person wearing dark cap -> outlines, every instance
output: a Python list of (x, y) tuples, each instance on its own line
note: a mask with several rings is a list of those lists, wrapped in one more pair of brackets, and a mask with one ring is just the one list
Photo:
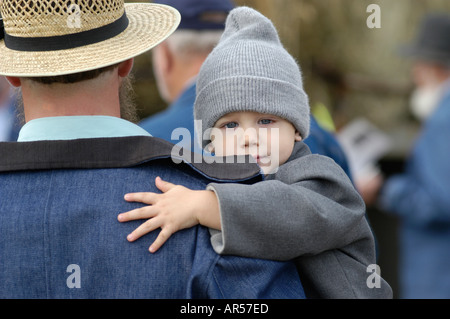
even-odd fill
[(413, 149), (407, 160), (404, 172), (387, 178), (379, 177), (379, 186), (372, 187), (375, 194), (371, 196), (383, 211), (394, 214), (401, 219), (400, 235), (400, 257), (399, 268), (400, 298), (450, 298), (450, 144), (448, 139), (450, 134), (450, 15), (442, 13), (432, 13), (425, 17), (420, 27), (416, 41), (411, 45), (402, 49), (400, 53), (413, 60), (412, 78), (417, 87), (411, 96), (411, 111), (423, 124)]
[[(181, 15), (181, 21), (177, 30), (166, 40), (153, 49), (152, 55), (154, 72), (159, 92), (161, 96), (169, 105), (166, 109), (137, 123), (153, 136), (162, 138), (192, 150), (201, 151), (195, 142), (194, 133), (193, 105), (195, 98), (195, 81), (199, 70), (206, 57), (217, 44), (222, 34), (226, 17), (229, 11), (235, 6), (231, 0), (157, 0), (153, 3), (170, 5), (178, 10)], [(172, 138), (172, 134), (176, 128), (185, 128), (183, 139), (177, 135)]]

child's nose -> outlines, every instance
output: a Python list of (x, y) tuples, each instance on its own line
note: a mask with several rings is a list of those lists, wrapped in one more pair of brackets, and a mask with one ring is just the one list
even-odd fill
[(244, 146), (247, 147), (258, 145), (258, 137), (257, 133), (252, 130), (247, 130), (244, 135)]

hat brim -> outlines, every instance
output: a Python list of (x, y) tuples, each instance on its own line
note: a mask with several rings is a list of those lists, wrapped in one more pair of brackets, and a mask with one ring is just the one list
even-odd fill
[(411, 46), (406, 46), (400, 47), (398, 51), (399, 55), (405, 57), (415, 59), (419, 59), (427, 61), (439, 63), (450, 67), (450, 55), (448, 52), (444, 52), (422, 48), (416, 45)]
[(6, 76), (29, 77), (38, 77), (55, 76), (88, 71), (116, 64), (139, 55), (158, 45), (177, 29), (181, 19), (179, 12), (170, 6), (150, 3), (126, 3), (125, 8), (129, 23), (128, 28), (118, 35), (110, 39), (93, 44), (66, 50), (28, 52), (12, 50), (6, 47), (4, 41), (0, 41), (0, 74)]

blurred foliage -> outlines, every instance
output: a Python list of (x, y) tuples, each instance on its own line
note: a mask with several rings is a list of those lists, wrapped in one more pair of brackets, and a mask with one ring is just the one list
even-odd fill
[[(326, 105), (338, 129), (353, 119), (363, 116), (394, 137), (402, 141), (410, 141), (417, 129), (417, 124), (409, 114), (407, 102), (412, 85), (409, 77), (411, 61), (401, 58), (397, 52), (400, 46), (409, 44), (414, 39), (419, 23), (426, 13), (437, 11), (450, 12), (450, 1), (445, 0), (265, 0), (235, 0), (235, 4), (253, 7), (272, 20), (278, 31), (282, 42), (286, 48), (297, 60), (301, 66), (304, 78), (304, 86), (310, 98), (311, 105)], [(159, 98), (151, 68), (150, 52), (137, 58), (135, 62), (136, 93), (141, 117), (145, 117), (166, 107), (165, 103)], [(371, 13), (366, 8), (371, 4), (378, 4), (381, 9), (381, 28), (370, 29), (365, 22)], [(408, 142), (403, 142), (404, 148), (409, 148)]]

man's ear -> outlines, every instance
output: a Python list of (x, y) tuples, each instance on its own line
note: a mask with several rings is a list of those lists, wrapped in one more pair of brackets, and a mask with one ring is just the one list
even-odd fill
[(17, 77), (5, 76), (5, 77), (10, 84), (15, 87), (20, 87), (21, 85), (21, 81), (19, 77)]
[(299, 132), (297, 130), (295, 133), (295, 141), (297, 142), (302, 141), (302, 138)]
[(175, 58), (173, 53), (166, 42), (161, 42), (163, 43), (159, 44), (157, 48), (155, 48), (159, 51), (154, 53), (159, 55), (157, 60), (158, 66), (162, 72), (163, 74), (167, 74), (171, 72), (173, 70), (174, 66), (174, 62)]
[(129, 75), (133, 67), (134, 59), (132, 58), (130, 59), (129, 59), (120, 63), (118, 69), (118, 75), (123, 78)]

